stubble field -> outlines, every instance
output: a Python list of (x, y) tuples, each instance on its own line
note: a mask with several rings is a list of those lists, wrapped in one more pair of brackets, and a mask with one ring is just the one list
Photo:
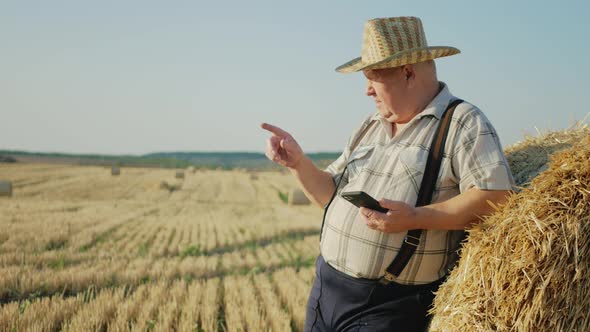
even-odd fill
[(322, 210), (313, 206), (288, 206), (280, 199), (279, 192), (285, 193), (296, 185), (289, 175), (276, 172), (215, 171), (201, 170), (185, 173), (185, 179), (175, 179), (175, 170), (123, 168), (120, 176), (111, 176), (110, 168), (33, 164), (0, 165), (0, 179), (13, 181), (13, 197), (0, 197), (0, 330), (8, 331), (300, 331), (303, 324), (306, 300), (313, 280)]

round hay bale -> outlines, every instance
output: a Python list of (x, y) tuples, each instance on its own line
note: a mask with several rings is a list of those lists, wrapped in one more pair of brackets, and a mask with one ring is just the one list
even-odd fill
[(538, 136), (528, 136), (522, 141), (505, 148), (505, 154), (516, 183), (519, 186), (527, 186), (531, 180), (543, 171), (547, 169), (547, 165), (549, 161), (549, 157), (554, 153), (571, 147), (585, 137), (590, 136), (590, 127), (580, 122), (565, 130), (557, 131), (550, 131)]
[(180, 179), (184, 179), (185, 177), (185, 173), (182, 171), (177, 171), (175, 175), (175, 178)]
[(570, 148), (552, 155), (547, 169), (531, 181), (529, 187), (514, 195), (494, 214), (470, 230), (468, 241), (464, 243), (460, 261), (437, 293), (432, 311), (433, 317), (429, 331), (590, 331), (590, 321), (587, 313), (590, 306), (590, 214), (590, 136), (586, 136)]
[(166, 190), (170, 193), (172, 193), (180, 189), (181, 188), (181, 184), (177, 183), (169, 183), (166, 181), (161, 181), (159, 185), (159, 188), (162, 190)]
[(251, 173), (250, 176), (250, 180), (258, 180), (259, 178), (257, 174), (253, 173)]
[(165, 181), (161, 181), (159, 185), (159, 188), (164, 190), (168, 190), (170, 189), (170, 185)]
[(14, 157), (10, 156), (6, 156), (0, 155), (0, 163), (16, 163), (17, 161)]
[(111, 175), (116, 176), (120, 175), (120, 168), (116, 166), (112, 166), (111, 169)]
[(4, 180), (0, 180), (0, 198), (1, 196), (8, 197), (12, 197), (12, 182), (10, 181)]
[(309, 205), (310, 201), (301, 189), (294, 189), (289, 192), (288, 199), (288, 204), (291, 205)]

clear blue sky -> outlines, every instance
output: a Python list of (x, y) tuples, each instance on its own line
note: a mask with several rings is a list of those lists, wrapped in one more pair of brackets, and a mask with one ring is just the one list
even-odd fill
[(369, 18), (410, 15), (422, 18), (429, 44), (456, 46), (462, 54), (438, 60), (439, 79), (449, 84), (453, 93), (479, 106), (497, 128), (504, 147), (521, 140), (525, 133), (534, 134), (536, 129), (562, 129), (590, 113), (586, 100), (590, 83), (590, 66), (586, 58), (590, 53), (590, 7), (583, 1), (430, 1), (101, 1), (0, 1), (0, 148), (81, 153), (136, 154), (159, 151), (263, 151), (267, 134), (258, 127), (261, 122), (273, 123), (291, 132), (306, 151), (341, 151), (351, 132), (363, 118), (375, 110), (372, 100), (364, 95), (363, 74), (338, 74), (333, 68), (359, 55), (364, 22)]

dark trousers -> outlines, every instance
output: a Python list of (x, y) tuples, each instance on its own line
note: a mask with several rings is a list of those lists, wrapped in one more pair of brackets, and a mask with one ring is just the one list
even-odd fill
[(427, 331), (430, 318), (427, 314), (434, 298), (433, 292), (442, 283), (442, 279), (428, 285), (411, 286), (394, 283), (383, 285), (378, 280), (354, 278), (334, 269), (319, 256), (316, 263), (316, 275), (307, 306), (304, 332), (345, 331), (401, 331), (405, 332), (422, 331)]

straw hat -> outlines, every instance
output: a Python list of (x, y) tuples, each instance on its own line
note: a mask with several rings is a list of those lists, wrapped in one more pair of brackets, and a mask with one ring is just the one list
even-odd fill
[(365, 24), (363, 36), (363, 43), (361, 57), (352, 60), (336, 68), (336, 72), (347, 73), (354, 72), (366, 69), (376, 69), (389, 68), (426, 61), (437, 58), (453, 55), (461, 52), (457, 48), (445, 46), (428, 46), (421, 21), (418, 17), (394, 17), (390, 18), (379, 18), (370, 20)]

